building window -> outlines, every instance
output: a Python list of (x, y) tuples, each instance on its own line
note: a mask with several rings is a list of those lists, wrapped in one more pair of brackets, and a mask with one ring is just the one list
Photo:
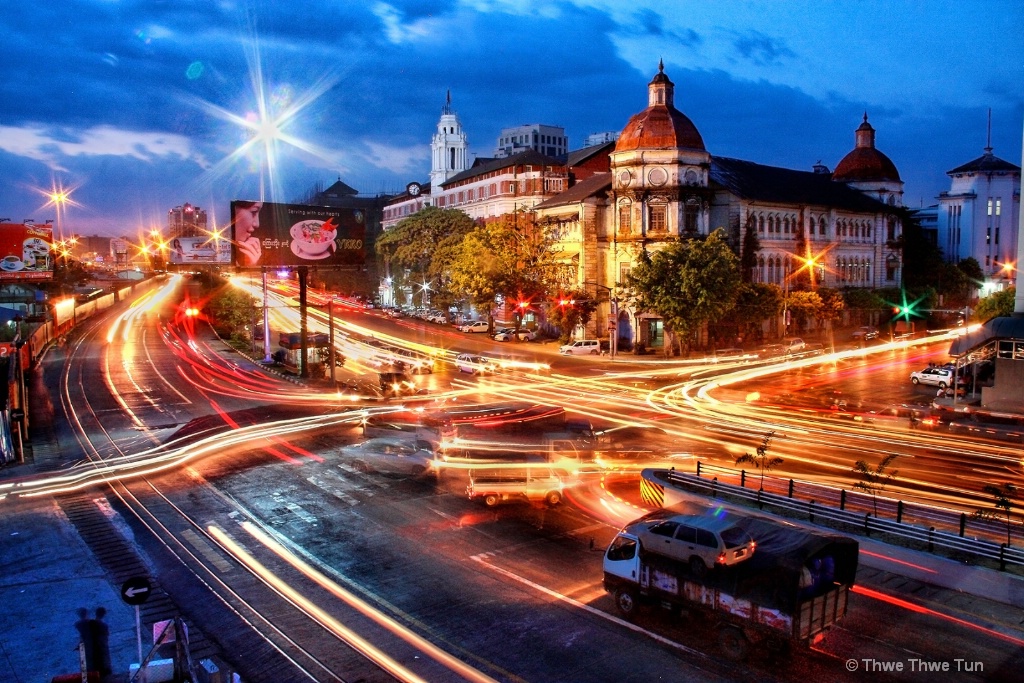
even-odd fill
[(826, 235), (826, 222), (824, 217), (820, 217), (818, 223), (819, 231), (819, 235), (823, 236)]
[(896, 222), (895, 218), (890, 217), (888, 220), (887, 229), (887, 240), (892, 241), (896, 239)]
[(759, 216), (758, 221), (758, 232), (763, 235), (765, 231), (765, 222), (763, 216)]
[(987, 201), (987, 215), (992, 217), (993, 213), (993, 201), (990, 197)]
[(890, 255), (886, 261), (886, 280), (891, 282), (897, 280), (898, 268), (898, 261), (895, 255)]
[(684, 230), (688, 233), (696, 233), (698, 230), (698, 214), (699, 208), (696, 202), (688, 202), (684, 208)]
[(666, 229), (666, 207), (662, 204), (658, 204), (649, 206), (649, 232), (664, 232)]
[(620, 203), (619, 210), (619, 222), (620, 232), (628, 234), (631, 230), (631, 206), (628, 202)]
[(1001, 198), (997, 198), (995, 201), (995, 215), (998, 216), (1001, 214)]
[(631, 271), (631, 266), (628, 262), (624, 262), (619, 264), (619, 279), (617, 283), (619, 285), (624, 285), (628, 283), (629, 276)]
[(997, 246), (999, 243), (999, 237), (1000, 229), (998, 225), (995, 229), (995, 237), (994, 242)]

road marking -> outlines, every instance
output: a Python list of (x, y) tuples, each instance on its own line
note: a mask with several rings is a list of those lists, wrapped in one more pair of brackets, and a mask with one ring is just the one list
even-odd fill
[(232, 565), (213, 549), (208, 542), (191, 529), (186, 529), (180, 533), (181, 538), (189, 543), (192, 547), (218, 570), (222, 573), (226, 573), (232, 570)]
[(490, 553), (484, 553), (470, 558), (487, 568), (506, 577), (557, 600), (586, 611), (591, 614), (648, 637), (658, 642), (697, 657), (706, 660), (710, 658), (704, 653), (686, 646), (636, 625), (623, 619), (602, 611), (499, 567), (485, 561), (484, 557)]

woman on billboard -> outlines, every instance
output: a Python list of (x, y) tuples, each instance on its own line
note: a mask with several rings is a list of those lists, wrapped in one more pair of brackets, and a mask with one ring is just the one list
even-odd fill
[(237, 249), (236, 254), (236, 265), (243, 267), (258, 265), (262, 255), (262, 249), (259, 237), (253, 234), (259, 227), (259, 212), (262, 206), (262, 202), (255, 201), (237, 201), (233, 203), (234, 211), (233, 219), (234, 227), (234, 241)]

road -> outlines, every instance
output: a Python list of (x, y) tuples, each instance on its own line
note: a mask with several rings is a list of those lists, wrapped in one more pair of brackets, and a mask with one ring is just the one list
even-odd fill
[[(644, 511), (636, 490), (636, 468), (582, 474), (562, 506), (510, 505), (489, 509), (465, 499), (465, 474), (449, 469), (432, 478), (412, 479), (357, 472), (338, 457), (338, 448), (362, 439), (359, 423), (367, 411), (387, 409), (390, 403), (355, 403), (327, 385), (301, 385), (267, 374), (211, 337), (205, 325), (176, 313), (182, 290), (171, 287), (159, 298), (83, 334), (72, 351), (60, 391), (70, 430), (91, 462), (74, 481), (53, 476), (20, 483), (22, 493), (49, 494), (95, 483), (118, 470), (108, 496), (133, 529), (141, 550), (157, 558), (163, 584), (185, 614), (249, 680), (396, 680), (613, 681), (640, 680), (862, 680), (863, 669), (850, 673), (845, 662), (912, 657), (942, 662), (955, 652), (986, 665), (955, 680), (995, 680), (1019, 667), (1020, 644), (970, 622), (922, 612), (862, 594), (855, 597), (847, 621), (814, 649), (785, 655), (765, 649), (743, 664), (720, 661), (706, 625), (653, 612), (632, 624), (620, 620), (601, 586), (601, 551), (619, 527)], [(359, 346), (369, 335), (442, 349), (437, 373), (416, 377), (447, 402), (525, 400), (562, 405), (600, 425), (655, 425), (674, 441), (674, 461), (732, 463), (736, 454), (758, 442), (767, 426), (775, 427), (786, 473), (842, 480), (853, 453), (878, 453), (900, 447), (915, 463), (932, 457), (933, 466), (916, 468), (900, 489), (924, 496), (930, 487), (950, 492), (950, 478), (1000, 462), (1001, 444), (947, 439), (815, 414), (797, 415), (792, 406), (774, 400), (774, 385), (794, 396), (808, 387), (840, 386), (844, 396), (873, 395), (868, 388), (885, 385), (885, 402), (902, 397), (895, 379), (939, 351), (895, 351), (882, 363), (850, 359), (823, 373), (820, 359), (766, 378), (724, 378), (731, 370), (760, 367), (757, 363), (618, 364), (610, 370), (600, 359), (560, 358), (526, 343), (513, 345), (516, 354), (550, 366), (485, 377), (458, 375), (446, 364), (458, 351), (494, 351), (508, 347), (424, 324), (347, 311), (334, 321), (353, 360), (345, 372), (373, 372), (372, 352)], [(902, 671), (897, 680), (936, 680)], [(928, 478), (960, 462), (964, 469)]]

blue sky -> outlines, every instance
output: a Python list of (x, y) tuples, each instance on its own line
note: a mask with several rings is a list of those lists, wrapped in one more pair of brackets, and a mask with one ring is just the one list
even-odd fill
[[(676, 87), (676, 106), (694, 121), (711, 153), (797, 169), (835, 165), (854, 146), (854, 132), (865, 110), (877, 131), (876, 146), (894, 161), (906, 184), (905, 204), (928, 205), (950, 184), (945, 172), (982, 154), (990, 109), (994, 154), (1020, 166), (1024, 103), (1024, 4), (1018, 0), (773, 2), (663, 0), (534, 2), (523, 0), (316, 1), (58, 0), (8, 3), (0, 19), (5, 44), (0, 70), (0, 216), (16, 222), (57, 218), (43, 193), (53, 186), (74, 190), (62, 218), (65, 233), (131, 235), (165, 225), (167, 209), (188, 202), (204, 207), (218, 223), (226, 220), (230, 199), (259, 197), (262, 183), (267, 200), (292, 201), (339, 178), (365, 195), (400, 191), (410, 180), (427, 181), (430, 143), (448, 89), (469, 140), (471, 156), (491, 157), (500, 128), (530, 123), (564, 126), (575, 150), (589, 133), (621, 130), (630, 116), (646, 106), (646, 88), (661, 58)], [(274, 139), (272, 174), (264, 161), (268, 138)]]

